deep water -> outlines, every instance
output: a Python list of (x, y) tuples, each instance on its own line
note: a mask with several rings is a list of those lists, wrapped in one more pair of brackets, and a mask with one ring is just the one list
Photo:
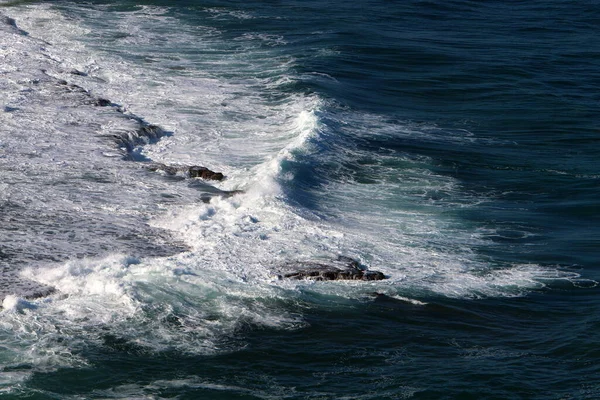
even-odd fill
[[(0, 1), (0, 319), (0, 397), (19, 399), (141, 398), (162, 399), (595, 399), (600, 397), (600, 302), (598, 298), (600, 231), (600, 111), (600, 2), (390, 1), (337, 2), (329, 1)], [(335, 260), (339, 256), (350, 257), (388, 277), (378, 282), (291, 281), (279, 278), (280, 267), (290, 262)], [(147, 168), (155, 163), (206, 166), (227, 176), (222, 182), (202, 181), (180, 172), (172, 176)]]

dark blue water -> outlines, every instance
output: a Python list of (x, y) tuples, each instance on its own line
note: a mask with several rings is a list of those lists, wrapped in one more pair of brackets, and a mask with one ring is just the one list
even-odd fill
[[(204, 151), (187, 124), (205, 128), (207, 159), (226, 169), (240, 188), (251, 190), (254, 176), (236, 175), (236, 170), (250, 171), (274, 153), (280, 169), (273, 175), (281, 211), (318, 225), (318, 234), (289, 222), (260, 236), (263, 242), (246, 240), (254, 229), (226, 230), (217, 257), (197, 251), (177, 261), (144, 261), (144, 247), (129, 245), (141, 264), (162, 265), (200, 274), (223, 262), (233, 270), (253, 263), (252, 252), (264, 263), (306, 250), (349, 254), (385, 272), (391, 279), (380, 286), (281, 287), (253, 279), (250, 267), (241, 280), (205, 277), (212, 284), (200, 294), (176, 281), (125, 276), (144, 317), (107, 318), (99, 329), (86, 322), (97, 309), (59, 308), (46, 314), (43, 298), (28, 308), (3, 311), (0, 362), (0, 397), (46, 399), (96, 398), (259, 399), (595, 399), (600, 397), (600, 301), (598, 297), (600, 230), (600, 41), (600, 1), (369, 1), (358, 2), (302, 1), (191, 1), (155, 1), (25, 2), (1, 8), (34, 37), (34, 21), (54, 26), (36, 12), (55, 13), (88, 30), (68, 37), (101, 57), (108, 54), (138, 68), (128, 82), (101, 61), (75, 60), (109, 83), (88, 82), (93, 91), (105, 91), (149, 121), (167, 125), (171, 134), (144, 154), (153, 159)], [(193, 98), (199, 109), (170, 106), (169, 88), (155, 104), (135, 91), (149, 80), (165, 79), (183, 90), (199, 77), (219, 83), (203, 91), (223, 93), (223, 99)], [(294, 135), (273, 133), (289, 123), (297, 103), (315, 119), (299, 146), (286, 147)], [(10, 245), (5, 270), (27, 267), (27, 246)], [(79, 233), (90, 240), (90, 255), (111, 253), (111, 245), (96, 244), (102, 236), (92, 229)], [(225, 218), (208, 227), (192, 224), (185, 235), (213, 233), (227, 224)], [(125, 31), (113, 21), (139, 21), (140, 30)], [(150, 197), (168, 190), (149, 184), (138, 190)], [(55, 246), (58, 260), (76, 258), (67, 247)], [(44, 38), (61, 54), (60, 32)], [(183, 190), (164, 204), (188, 205)], [(217, 206), (195, 220), (209, 220), (224, 211)], [(145, 9), (162, 17), (158, 24), (144, 21)], [(252, 312), (275, 319), (280, 312), (285, 322), (265, 323)], [(125, 36), (151, 39), (133, 45), (122, 42)], [(105, 200), (100, 193), (98, 202), (119, 209), (118, 199)], [(163, 332), (159, 346), (149, 345), (156, 330)], [(154, 216), (166, 212), (145, 206), (143, 211)], [(78, 272), (84, 283), (96, 275)], [(208, 339), (211, 351), (199, 351)], [(37, 364), (38, 353), (50, 359)], [(44, 281), (58, 285), (63, 277)], [(138, 216), (129, 207), (122, 214)]]

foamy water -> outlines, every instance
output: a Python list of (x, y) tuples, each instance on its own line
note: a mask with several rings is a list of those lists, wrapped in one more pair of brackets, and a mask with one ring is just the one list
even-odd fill
[[(229, 341), (245, 326), (292, 331), (306, 326), (303, 309), (325, 307), (328, 298), (363, 300), (379, 293), (416, 306), (426, 306), (431, 298), (468, 299), (522, 296), (556, 281), (579, 282), (579, 274), (529, 263), (499, 263), (478, 253), (474, 248), (490, 244), (480, 229), (460, 219), (452, 210), (471, 208), (489, 199), (466, 192), (457, 179), (433, 172), (431, 158), (398, 149), (368, 149), (362, 138), (416, 137), (438, 146), (477, 142), (467, 130), (446, 130), (435, 125), (390, 120), (374, 113), (351, 113), (319, 94), (289, 91), (289, 84), (301, 80), (293, 57), (278, 49), (286, 44), (284, 37), (246, 32), (227, 42), (214, 26), (190, 25), (179, 20), (165, 7), (143, 6), (134, 11), (114, 12), (112, 21), (102, 21), (106, 8), (69, 5), (60, 10), (46, 3), (2, 10), (17, 19), (18, 28), (4, 22), (0, 42), (0, 97), (2, 132), (0, 136), (0, 205), (6, 209), (6, 230), (0, 231), (3, 252), (10, 255), (2, 273), (9, 277), (0, 314), (1, 364), (10, 366), (27, 365), (34, 371), (48, 371), (63, 367), (89, 367), (85, 352), (94, 347), (121, 345), (138, 352), (207, 355), (236, 351), (245, 344)], [(389, 277), (381, 282), (292, 282), (278, 279), (278, 267), (292, 260), (335, 260), (339, 255), (351, 257)], [(172, 177), (143, 168), (149, 162), (206, 166), (227, 175), (223, 182), (207, 184), (181, 175)], [(56, 289), (52, 295), (32, 300), (18, 290), (20, 279)], [(159, 141), (134, 137), (141, 123), (160, 126), (166, 133)], [(30, 372), (13, 372), (0, 378), (0, 391), (28, 377)], [(236, 189), (241, 193), (203, 203), (203, 194)], [(114, 132), (133, 138), (131, 150), (114, 143)], [(96, 98), (110, 99), (112, 105), (102, 108), (89, 103)], [(234, 18), (256, 18), (251, 14), (236, 14)]]

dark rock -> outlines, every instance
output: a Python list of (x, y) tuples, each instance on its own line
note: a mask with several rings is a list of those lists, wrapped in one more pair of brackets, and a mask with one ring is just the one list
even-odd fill
[(214, 180), (221, 181), (225, 176), (221, 173), (212, 171), (205, 167), (197, 166), (191, 166), (188, 170), (189, 174), (191, 178), (201, 178), (207, 180)]
[[(169, 165), (158, 163), (151, 163), (147, 168), (151, 171), (162, 171), (170, 175), (175, 175), (182, 172), (188, 173), (190, 178), (199, 178), (207, 180), (220, 180), (224, 179), (224, 175), (219, 172), (215, 172), (205, 167), (199, 166), (189, 166), (173, 165)], [(241, 191), (232, 191), (230, 192), (223, 192), (231, 195), (237, 194)]]
[(68, 86), (72, 91), (77, 92), (87, 93), (87, 91), (82, 87), (78, 85), (74, 84), (69, 84)]
[[(136, 154), (133, 152), (136, 146), (148, 144), (156, 142), (163, 136), (168, 135), (168, 133), (158, 126), (146, 123), (142, 120), (134, 116), (126, 115), (126, 117), (139, 123), (139, 127), (134, 131), (122, 131), (112, 134), (103, 135), (116, 143), (116, 145), (127, 152), (126, 158), (138, 161), (147, 161), (147, 159)], [(117, 112), (121, 112), (118, 107), (113, 107)], [(96, 104), (96, 100), (93, 100), (90, 104)]]
[(144, 124), (139, 130), (140, 136), (143, 136), (152, 139), (156, 140), (161, 138), (161, 137), (165, 135), (165, 134), (164, 130), (160, 127), (156, 125), (148, 124)]
[(321, 281), (336, 280), (360, 280), (364, 281), (381, 280), (386, 279), (385, 275), (378, 271), (369, 271), (357, 261), (347, 257), (340, 256), (337, 261), (329, 262), (315, 262), (311, 261), (305, 262), (295, 262), (284, 265), (281, 269), (280, 278), (293, 279), (299, 280), (304, 279)]
[(104, 107), (112, 105), (111, 101), (103, 98), (99, 98), (95, 100), (94, 105), (102, 107)]
[(88, 74), (84, 72), (80, 71), (76, 69), (74, 69), (70, 71), (70, 74), (80, 76), (88, 76)]
[(25, 298), (30, 300), (45, 297), (47, 297), (53, 294), (57, 293), (57, 289), (53, 287), (47, 286), (30, 292), (26, 294)]

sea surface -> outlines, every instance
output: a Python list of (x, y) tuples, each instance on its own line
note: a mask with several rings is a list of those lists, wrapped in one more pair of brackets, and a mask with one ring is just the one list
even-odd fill
[[(600, 1), (334, 0), (0, 1), (0, 399), (599, 399), (600, 389)], [(330, 262), (341, 256), (357, 260), (363, 267), (386, 274), (383, 281), (318, 281), (281, 279), (281, 268), (291, 263)], [(223, 181), (208, 181), (154, 169), (157, 164), (206, 167), (226, 175)]]

